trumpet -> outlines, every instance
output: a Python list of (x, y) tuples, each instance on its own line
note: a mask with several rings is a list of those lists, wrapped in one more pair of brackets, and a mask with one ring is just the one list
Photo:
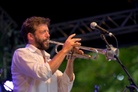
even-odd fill
[[(79, 49), (94, 52), (92, 53), (96, 53), (95, 54), (91, 56), (92, 55), (85, 54), (81, 55), (81, 54), (74, 53), (73, 56), (77, 57), (76, 58), (91, 59), (96, 59), (98, 55), (98, 54), (102, 54), (106, 56), (106, 58), (108, 61), (112, 60), (116, 60), (115, 56), (114, 58), (115, 54), (117, 57), (119, 55), (119, 51), (116, 47), (115, 49), (111, 44), (109, 49), (109, 46), (107, 46), (107, 49), (102, 49), (89, 47), (83, 46), (79, 46)], [(63, 45), (65, 44), (60, 42), (49, 40), (49, 43), (54, 44), (56, 44), (55, 48), (55, 52), (58, 53), (58, 46)], [(72, 54), (70, 53), (69, 52), (67, 56), (70, 56)]]

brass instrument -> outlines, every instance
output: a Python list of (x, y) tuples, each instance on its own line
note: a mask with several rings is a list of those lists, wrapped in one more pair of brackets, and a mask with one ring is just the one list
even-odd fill
[[(111, 44), (110, 47), (111, 48), (103, 49), (95, 48), (83, 46), (79, 46), (79, 49), (93, 52), (96, 54), (92, 56), (90, 55), (85, 54), (83, 55), (74, 53), (73, 56), (77, 57), (78, 58), (91, 59), (96, 59), (98, 55), (98, 53), (105, 55), (107, 60), (110, 61), (111, 60), (115, 60), (114, 55), (118, 55), (117, 56), (119, 55), (119, 51), (116, 47), (115, 49)], [(58, 53), (58, 49), (57, 51), (58, 46), (63, 45), (65, 44), (60, 42), (50, 40), (49, 43), (56, 44), (55, 51), (57, 53)], [(72, 55), (70, 53), (67, 55)]]

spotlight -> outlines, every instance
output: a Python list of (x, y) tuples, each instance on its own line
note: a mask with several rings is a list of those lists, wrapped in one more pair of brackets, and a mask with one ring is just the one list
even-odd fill
[(8, 80), (6, 81), (5, 81), (4, 85), (3, 85), (6, 91), (12, 91), (13, 89), (13, 82)]

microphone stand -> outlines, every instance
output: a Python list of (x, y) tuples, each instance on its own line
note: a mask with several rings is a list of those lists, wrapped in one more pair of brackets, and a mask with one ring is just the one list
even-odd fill
[[(138, 92), (138, 88), (130, 75), (127, 70), (125, 66), (123, 65), (118, 57), (114, 51), (113, 52), (112, 46), (111, 44), (110, 46), (105, 37), (105, 35), (101, 34), (102, 39), (104, 40), (107, 45), (108, 48), (107, 51), (110, 50), (112, 50), (112, 52), (113, 56), (112, 54), (113, 57), (120, 65), (125, 72), (128, 77), (128, 79), (130, 83), (130, 85), (126, 86), (127, 90), (128, 88), (130, 92), (136, 92), (134, 91)], [(126, 92), (126, 89), (123, 91)], [(108, 59), (108, 54), (107, 57)]]

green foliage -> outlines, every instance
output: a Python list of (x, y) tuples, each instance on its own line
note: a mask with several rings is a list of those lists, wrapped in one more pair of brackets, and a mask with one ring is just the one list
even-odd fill
[[(122, 92), (125, 90), (127, 90), (126, 92), (128, 92), (130, 91), (125, 87), (130, 85), (130, 80), (129, 82), (128, 77), (127, 75), (123, 69), (118, 62), (119, 61), (114, 60), (108, 61), (103, 54), (99, 54), (97, 58), (95, 60), (79, 59), (79, 58), (75, 60), (74, 65), (74, 70), (76, 77), (74, 83), (73, 88), (71, 92), (94, 92), (95, 88), (95, 86), (98, 86), (99, 88), (99, 92)], [(133, 79), (137, 86), (138, 80), (138, 66), (137, 68), (138, 60), (138, 46), (131, 46), (133, 47), (120, 48), (119, 51), (119, 56), (118, 58), (120, 59), (121, 63), (127, 71), (132, 79)], [(65, 68), (66, 64), (66, 59), (64, 63), (63, 61), (63, 66), (62, 64), (61, 70)], [(90, 53), (88, 54), (92, 55), (92, 53)]]

